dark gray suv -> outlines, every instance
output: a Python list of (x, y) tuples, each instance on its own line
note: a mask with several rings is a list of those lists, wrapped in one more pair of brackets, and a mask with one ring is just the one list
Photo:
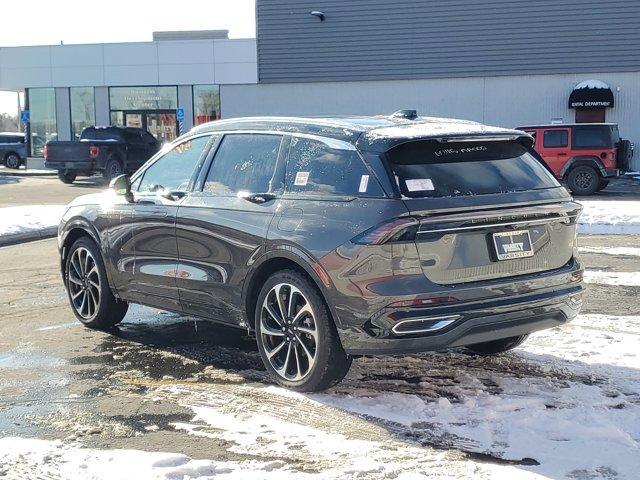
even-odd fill
[(197, 127), (156, 154), (133, 177), (119, 176), (105, 193), (81, 197), (70, 204), (58, 229), (62, 271), (73, 313), (90, 328), (109, 328), (124, 319), (129, 301), (192, 315), (253, 331), (266, 368), (277, 383), (303, 392), (326, 389), (343, 379), (355, 355), (404, 354), (464, 346), (477, 354), (497, 354), (519, 345), (530, 332), (563, 324), (577, 314), (582, 302), (582, 268), (576, 252), (576, 221), (581, 209), (561, 187), (532, 148), (532, 137), (521, 131), (490, 127), (473, 122), (417, 117), (410, 111), (388, 117), (308, 118), (250, 118), (220, 121)]

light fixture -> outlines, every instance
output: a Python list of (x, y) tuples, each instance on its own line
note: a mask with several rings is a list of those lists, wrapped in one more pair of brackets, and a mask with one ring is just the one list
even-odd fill
[(320, 19), (320, 21), (324, 21), (325, 19), (325, 15), (323, 12), (319, 11), (311, 11), (310, 14)]

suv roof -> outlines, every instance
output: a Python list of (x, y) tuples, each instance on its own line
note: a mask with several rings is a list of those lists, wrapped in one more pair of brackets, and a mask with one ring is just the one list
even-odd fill
[(262, 130), (317, 135), (359, 144), (363, 149), (385, 151), (392, 147), (409, 139), (443, 139), (473, 137), (503, 137), (511, 139), (520, 139), (523, 143), (531, 144), (531, 137), (523, 131), (487, 126), (473, 121), (431, 117), (419, 117), (412, 119), (390, 116), (343, 116), (321, 117), (273, 117), (251, 117), (214, 121), (195, 127), (191, 132), (198, 133), (225, 131)]
[(517, 127), (518, 129), (529, 128), (562, 128), (580, 126), (619, 126), (615, 123), (568, 123), (566, 124), (548, 124), (528, 125)]

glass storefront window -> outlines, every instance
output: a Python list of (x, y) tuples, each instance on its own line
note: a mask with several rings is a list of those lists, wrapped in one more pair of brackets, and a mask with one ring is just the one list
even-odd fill
[(220, 108), (220, 89), (219, 85), (193, 85), (194, 117), (194, 125), (197, 125), (211, 121), (221, 119)]
[(177, 92), (177, 87), (173, 86), (164, 86), (160, 87), (152, 86), (144, 87), (113, 87), (109, 88), (110, 102), (110, 108), (112, 111), (117, 110), (174, 110), (178, 107)]
[(71, 120), (72, 140), (79, 140), (82, 130), (87, 127), (95, 124), (95, 112), (94, 87), (72, 87), (70, 90)]
[(57, 130), (55, 100), (55, 92), (54, 88), (31, 88), (27, 90), (27, 99), (30, 112), (30, 121), (31, 147), (30, 156), (43, 157), (44, 146), (48, 141), (57, 139)]

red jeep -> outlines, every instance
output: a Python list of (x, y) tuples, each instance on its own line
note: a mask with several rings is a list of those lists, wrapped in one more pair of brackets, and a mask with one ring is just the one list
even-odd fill
[(532, 135), (535, 139), (534, 148), (542, 157), (559, 180), (563, 180), (574, 195), (590, 195), (605, 188), (609, 183), (610, 179), (619, 176), (627, 171), (632, 153), (630, 141), (620, 139), (617, 124), (586, 124), (570, 124), (525, 126), (517, 128)]

